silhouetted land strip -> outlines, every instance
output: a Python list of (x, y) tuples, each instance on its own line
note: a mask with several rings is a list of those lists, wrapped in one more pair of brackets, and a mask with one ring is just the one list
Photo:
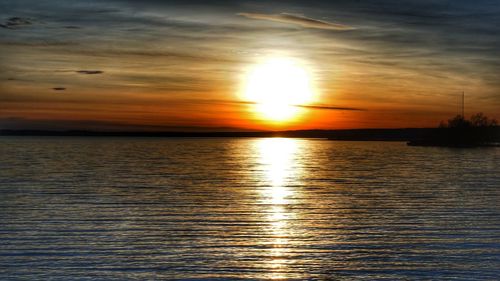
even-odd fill
[(500, 146), (500, 136), (498, 122), (497, 120), (489, 118), (482, 113), (478, 113), (471, 116), (470, 119), (465, 119), (464, 115), (458, 115), (446, 122), (441, 122), (438, 129), (427, 132), (425, 135), (412, 138), (407, 144), (411, 146), (429, 146), (452, 147), (472, 147), (495, 146)]
[(479, 127), (475, 128), (439, 128), (429, 132), (427, 135), (419, 138), (412, 138), (407, 144), (411, 146), (430, 146), (453, 147), (467, 147), (490, 146), (500, 146), (500, 132), (499, 127)]
[[(0, 130), (0, 136), (67, 136), (90, 137), (156, 137), (179, 138), (207, 138), (211, 137), (224, 138), (271, 137), (312, 138), (325, 138), (333, 140), (356, 141), (422, 141), (432, 139), (448, 140), (448, 134), (444, 133), (442, 128), (408, 128), (404, 129), (361, 129), (339, 130), (306, 130), (284, 131), (226, 132), (128, 132), (78, 131), (56, 131), (34, 130)], [(480, 130), (487, 129), (492, 142), (500, 142), (500, 126), (485, 128), (474, 128), (467, 132), (466, 135), (478, 135)], [(428, 136), (437, 136), (431, 138)], [(451, 134), (452, 138), (455, 135)]]

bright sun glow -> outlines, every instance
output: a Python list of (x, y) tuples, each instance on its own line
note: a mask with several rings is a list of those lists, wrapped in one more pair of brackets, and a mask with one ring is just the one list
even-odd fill
[(246, 84), (244, 94), (244, 98), (249, 101), (256, 103), (256, 109), (261, 115), (267, 119), (275, 121), (284, 121), (290, 119), (296, 115), (299, 109), (296, 105), (305, 105), (312, 101), (313, 93), (309, 75), (305, 69), (292, 59), (286, 58), (275, 58), (264, 61), (250, 70), (246, 78)]

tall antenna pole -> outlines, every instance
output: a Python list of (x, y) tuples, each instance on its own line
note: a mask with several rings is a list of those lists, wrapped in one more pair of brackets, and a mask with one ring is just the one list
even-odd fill
[(462, 116), (465, 120), (465, 93), (463, 90), (462, 97)]

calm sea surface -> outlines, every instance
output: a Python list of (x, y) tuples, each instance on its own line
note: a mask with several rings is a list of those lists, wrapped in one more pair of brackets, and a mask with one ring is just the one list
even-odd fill
[(367, 142), (341, 142), (322, 140), (281, 139), (209, 139), (0, 137), (0, 280), (90, 280), (241, 279), (422, 280), (500, 280), (500, 148), (457, 149), (408, 147), (403, 143)]

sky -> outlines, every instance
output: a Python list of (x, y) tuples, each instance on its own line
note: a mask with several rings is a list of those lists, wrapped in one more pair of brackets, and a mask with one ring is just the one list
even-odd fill
[[(374, 128), (433, 127), (459, 113), (462, 92), (465, 92), (466, 115), (481, 112), (500, 120), (500, 5), (499, 1), (429, 0), (390, 1), (386, 0), (302, 1), (121, 1), (117, 0), (85, 1), (0, 0), (0, 129), (179, 130), (260, 130)], [(298, 62), (310, 75), (315, 97), (313, 102), (300, 108), (300, 114), (293, 119), (276, 122), (256, 113), (254, 104), (242, 98), (241, 94), (250, 68), (271, 57), (286, 57)]]

